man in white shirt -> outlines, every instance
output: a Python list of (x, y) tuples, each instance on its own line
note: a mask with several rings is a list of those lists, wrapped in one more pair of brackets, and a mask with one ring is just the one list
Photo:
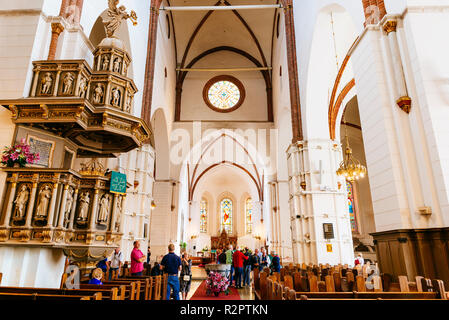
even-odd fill
[(117, 278), (120, 273), (121, 268), (124, 262), (123, 254), (122, 253), (119, 246), (114, 251), (112, 255), (108, 258), (109, 272), (109, 281), (113, 280), (112, 279), (112, 275), (113, 273), (117, 273)]

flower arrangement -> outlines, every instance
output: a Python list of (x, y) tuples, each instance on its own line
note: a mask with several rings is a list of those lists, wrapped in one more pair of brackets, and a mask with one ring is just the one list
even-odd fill
[(39, 161), (40, 157), (38, 153), (30, 153), (30, 145), (26, 144), (25, 139), (22, 139), (19, 144), (11, 147), (5, 147), (2, 157), (1, 163), (9, 167), (13, 167), (16, 163), (21, 167), (25, 167), (26, 164), (31, 164)]
[(216, 272), (210, 272), (210, 273), (206, 282), (207, 293), (208, 295), (212, 293), (217, 296), (222, 292), (224, 292), (227, 296), (229, 293), (229, 285), (230, 283), (228, 278), (221, 274)]

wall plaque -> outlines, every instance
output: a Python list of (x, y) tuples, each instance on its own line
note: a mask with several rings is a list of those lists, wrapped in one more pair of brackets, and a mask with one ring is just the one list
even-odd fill
[(334, 231), (333, 224), (331, 223), (323, 223), (324, 239), (334, 239)]
[(30, 151), (33, 153), (39, 153), (40, 159), (34, 165), (47, 168), (50, 168), (52, 164), (54, 148), (55, 148), (55, 142), (50, 140), (45, 140), (34, 136), (28, 135), (27, 142), (30, 146)]

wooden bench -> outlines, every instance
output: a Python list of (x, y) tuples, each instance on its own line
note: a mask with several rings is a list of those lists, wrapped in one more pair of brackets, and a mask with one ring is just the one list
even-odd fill
[(116, 287), (110, 289), (108, 288), (101, 288), (101, 286), (97, 286), (97, 288), (91, 289), (63, 289), (41, 288), (17, 287), (0, 287), (0, 293), (7, 295), (8, 294), (27, 294), (34, 295), (32, 294), (43, 295), (49, 295), (72, 296), (93, 296), (98, 293), (101, 294), (101, 299), (105, 298), (109, 300), (119, 300), (118, 293), (118, 288)]
[[(366, 269), (347, 269), (344, 273), (341, 265), (327, 269), (315, 268), (304, 270), (299, 270), (290, 267), (281, 272), (279, 277), (275, 274), (270, 276), (269, 272), (255, 273), (259, 277), (254, 279), (256, 299), (265, 300), (278, 299), (289, 299), (294, 300), (301, 299), (357, 299), (361, 300), (365, 299), (412, 300), (423, 300), (448, 299), (449, 295), (445, 290), (444, 283), (440, 280), (431, 280), (421, 277), (417, 277), (415, 283), (409, 282), (405, 276), (399, 277), (400, 283), (391, 283), (389, 275), (380, 276), (369, 274)], [(383, 287), (387, 287), (393, 291), (388, 292), (384, 292)], [(285, 281), (279, 281), (282, 276)]]

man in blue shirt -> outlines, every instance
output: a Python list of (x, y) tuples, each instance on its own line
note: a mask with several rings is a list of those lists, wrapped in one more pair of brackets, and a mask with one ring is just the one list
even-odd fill
[(168, 275), (167, 292), (166, 300), (170, 300), (171, 291), (173, 288), (174, 299), (179, 300), (180, 283), (179, 282), (178, 272), (181, 271), (182, 263), (180, 257), (175, 254), (175, 247), (172, 243), (168, 247), (169, 253), (163, 257), (161, 264), (161, 269)]

